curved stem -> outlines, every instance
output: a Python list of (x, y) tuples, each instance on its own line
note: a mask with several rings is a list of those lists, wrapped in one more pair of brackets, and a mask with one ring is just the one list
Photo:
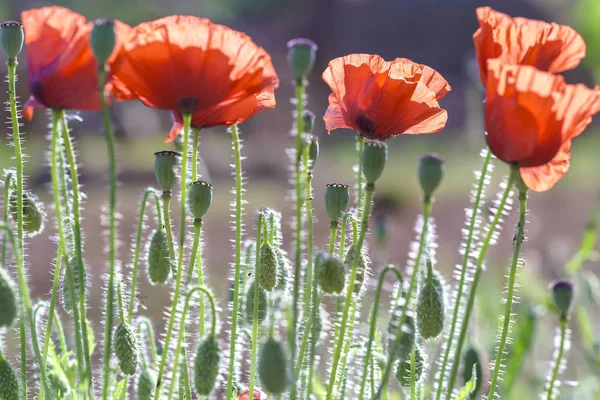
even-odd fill
[[(462, 350), (466, 339), (470, 317), (474, 307), (476, 293), (481, 274), (483, 271), (483, 264), (499, 223), (511, 192), (516, 176), (512, 172), (509, 176), (506, 187), (503, 193), (495, 215), (489, 227), (488, 232), (484, 240), (476, 262), (476, 268), (471, 285), (461, 328), (454, 353), (454, 360), (459, 360), (461, 356)], [(451, 395), (458, 373), (458, 363), (454, 363), (452, 367), (450, 378), (448, 382), (447, 396)]]
[(357, 241), (358, 231), (357, 222), (352, 213), (348, 212), (344, 214), (342, 221), (342, 225), (340, 235), (340, 241), (339, 250), (338, 254), (340, 259), (343, 259), (345, 255), (346, 231), (348, 222), (350, 220), (352, 227), (352, 244), (355, 244)]
[(240, 301), (239, 296), (241, 260), (242, 232), (242, 185), (243, 183), (241, 157), (241, 143), (236, 123), (231, 126), (232, 139), (234, 151), (235, 173), (235, 253), (234, 280), (234, 286), (230, 346), (229, 354), (230, 358), (229, 365), (229, 372), (227, 382), (227, 390), (226, 399), (231, 399), (233, 388), (233, 380), (235, 368), (235, 359), (237, 336), (237, 329), (239, 318), (239, 305)]
[(256, 362), (258, 342), (258, 330), (259, 290), (260, 262), (261, 247), (263, 243), (262, 238), (264, 219), (263, 213), (258, 213), (257, 227), (256, 232), (256, 246), (255, 269), (254, 273), (255, 281), (255, 286), (253, 304), (253, 325), (252, 336), (251, 359), (249, 391), (248, 399), (253, 399), (256, 373)]
[(567, 317), (563, 317), (561, 316), (559, 324), (560, 334), (560, 338), (556, 356), (550, 379), (548, 382), (547, 394), (546, 399), (549, 400), (554, 400), (554, 390), (556, 381), (559, 373), (564, 351), (567, 333)]
[(146, 329), (146, 333), (148, 336), (148, 340), (150, 344), (151, 358), (150, 365), (154, 365), (157, 359), (157, 352), (154, 332), (151, 321), (146, 316), (141, 316), (137, 318), (137, 322), (138, 332), (142, 333), (141, 332), (141, 328), (143, 324)]
[[(471, 254), (471, 249), (477, 220), (477, 216), (483, 196), (488, 167), (491, 161), (492, 153), (488, 150), (484, 160), (479, 179), (466, 241), (459, 281), (456, 291), (457, 291), (451, 324), (448, 333), (447, 343), (440, 367), (435, 400), (441, 400), (441, 395), (443, 391), (443, 383), (447, 366), (456, 328), (459, 318), (463, 292), (465, 288), (468, 266), (468, 261)], [(463, 320), (463, 325), (468, 325), (467, 320)], [(495, 231), (494, 227), (490, 227), (490, 232)], [(451, 389), (453, 384), (448, 385)]]
[(360, 233), (356, 247), (356, 257), (354, 257), (352, 268), (346, 290), (347, 293), (340, 328), (340, 332), (335, 344), (334, 353), (326, 400), (330, 400), (334, 393), (334, 387), (338, 365), (345, 340), (346, 326), (351, 304), (359, 262), (361, 257), (360, 256), (368, 227), (368, 221), (371, 211), (374, 189), (374, 184), (367, 183), (365, 189), (364, 202)]
[(382, 288), (387, 273), (390, 272), (394, 273), (399, 283), (400, 288), (402, 285), (402, 276), (396, 267), (390, 265), (383, 269), (380, 275), (376, 291), (371, 314), (370, 321), (369, 338), (367, 342), (367, 348), (364, 360), (362, 379), (361, 382), (359, 398), (365, 398), (364, 395), (369, 363), (371, 357), (372, 347), (374, 340), (377, 318)]
[[(527, 201), (527, 192), (519, 192), (519, 196), (520, 214), (514, 244), (513, 258), (509, 273), (508, 289), (507, 293), (505, 310), (497, 356), (495, 362), (488, 394), (489, 399), (493, 398), (496, 388), (504, 354), (505, 345), (508, 337), (508, 333), (511, 321), (511, 316), (515, 287), (516, 274), (521, 246), (524, 238), (524, 232)], [(518, 167), (511, 167), (511, 175), (518, 174)]]

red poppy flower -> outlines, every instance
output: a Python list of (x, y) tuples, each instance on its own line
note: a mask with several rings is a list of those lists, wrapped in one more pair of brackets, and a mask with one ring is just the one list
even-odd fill
[(340, 128), (347, 128), (355, 130), (365, 137), (383, 140), (401, 134), (418, 134), (438, 132), (444, 128), (447, 120), (447, 111), (439, 107), (438, 100), (450, 90), (450, 86), (441, 75), (429, 67), (404, 59), (387, 62), (377, 55), (354, 54), (332, 60), (323, 74), (323, 78), (333, 91), (329, 98), (329, 106), (324, 117), (328, 132)]
[[(115, 97), (120, 100), (140, 99), (146, 106), (173, 111), (179, 123), (183, 113), (193, 113), (192, 124), (199, 128), (240, 123), (252, 116), (275, 106), (274, 90), (278, 87), (278, 79), (268, 54), (265, 50), (258, 46), (245, 34), (214, 23), (207, 19), (188, 16), (171, 16), (151, 22), (143, 23), (133, 28), (122, 57), (118, 60), (115, 73)], [(166, 141), (173, 140), (181, 128), (177, 122)]]
[[(266, 393), (255, 387), (253, 395), (253, 400), (268, 400), (268, 397)], [(249, 391), (246, 391), (238, 395), (238, 400), (249, 400)]]
[(507, 163), (519, 166), (522, 179), (529, 188), (535, 191), (547, 191), (562, 177), (569, 167), (571, 140), (582, 133), (589, 124), (593, 115), (600, 111), (600, 87), (590, 89), (583, 85), (567, 85), (562, 77), (543, 72), (529, 66), (507, 65), (498, 60), (489, 60), (488, 77), (486, 96), (486, 139), (489, 147), (495, 156)]
[(487, 60), (498, 58), (504, 63), (530, 65), (544, 71), (556, 73), (575, 68), (585, 55), (586, 49), (585, 43), (579, 34), (571, 27), (523, 18), (513, 18), (507, 15), (496, 11), (489, 7), (483, 7), (476, 9), (480, 27), (473, 35), (476, 56), (479, 66), (482, 81), (485, 85), (487, 77)]
[[(31, 96), (25, 104), (23, 110), (24, 116), (28, 119), (32, 119), (34, 107), (43, 108), (89, 110), (101, 110), (101, 104), (98, 92), (98, 81), (97, 64), (90, 46), (89, 40), (93, 25), (83, 16), (63, 7), (53, 6), (23, 11), (21, 15), (27, 48), (28, 68), (28, 79)], [(107, 63), (111, 66), (121, 48), (122, 43), (131, 28), (120, 21), (115, 21), (117, 33), (117, 44)], [(105, 90), (110, 91), (112, 86), (109, 73)]]

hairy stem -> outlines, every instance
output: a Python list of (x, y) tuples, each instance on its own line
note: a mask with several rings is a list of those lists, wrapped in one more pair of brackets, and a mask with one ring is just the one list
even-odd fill
[(564, 352), (568, 328), (568, 321), (567, 317), (561, 316), (559, 324), (560, 336), (559, 342), (551, 374), (547, 384), (546, 395), (546, 400), (552, 400), (557, 397), (554, 394), (556, 382), (560, 371), (562, 360)]
[[(263, 213), (259, 213), (258, 215), (256, 235), (256, 246), (255, 269), (254, 273), (255, 281), (255, 286), (253, 304), (253, 326), (252, 333), (251, 356), (249, 391), (248, 399), (253, 399), (256, 373), (256, 363), (258, 343), (258, 329), (259, 295), (260, 285), (258, 280), (260, 275), (260, 258), (262, 242), (262, 235), (264, 219)], [(233, 353), (230, 357), (234, 357)]]

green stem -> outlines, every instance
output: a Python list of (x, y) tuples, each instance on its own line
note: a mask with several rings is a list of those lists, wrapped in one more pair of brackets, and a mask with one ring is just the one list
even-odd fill
[(357, 209), (361, 211), (363, 204), (362, 202), (363, 198), (363, 192), (362, 194), (363, 187), (362, 156), (364, 144), (364, 140), (363, 136), (359, 134), (356, 138), (357, 160)]
[[(5, 176), (4, 187), (3, 217), (4, 224), (8, 224), (9, 213), (10, 197), (10, 191), (14, 174), (13, 170), (8, 170)], [(0, 266), (6, 269), (6, 238), (2, 237), (2, 242), (1, 257)]]
[(118, 285), (117, 289), (118, 309), (120, 320), (121, 323), (125, 323), (126, 321), (122, 298), (122, 291), (121, 282), (119, 282)]
[[(407, 297), (402, 309), (399, 320), (398, 328), (389, 354), (397, 354), (399, 345), (401, 341), (402, 335), (401, 327), (404, 325), (409, 306), (411, 302), (412, 294), (416, 287), (418, 274), (420, 269), (421, 259), (425, 250), (426, 246), (428, 231), (429, 218), (431, 214), (432, 202), (428, 199), (423, 199), (423, 225), (421, 230), (418, 249), (407, 293)], [(379, 389), (374, 398), (377, 399), (381, 398), (383, 390), (386, 389), (389, 381), (394, 360), (390, 357), (387, 363)], [(398, 300), (402, 294), (402, 287), (398, 287), (398, 292), (395, 299)]]
[[(248, 399), (253, 399), (256, 373), (256, 364), (258, 341), (258, 331), (259, 291), (259, 283), (258, 279), (260, 275), (260, 258), (262, 242), (262, 235), (264, 219), (263, 213), (258, 213), (257, 227), (256, 232), (256, 246), (255, 269), (254, 273), (255, 279), (255, 283), (253, 313), (253, 323), (252, 338), (251, 357), (250, 378)], [(230, 357), (234, 357), (233, 353)]]
[(240, 283), (241, 256), (242, 236), (242, 185), (243, 183), (241, 157), (241, 144), (237, 125), (233, 124), (231, 128), (232, 139), (234, 151), (235, 173), (235, 236), (235, 256), (233, 306), (231, 327), (230, 348), (229, 354), (230, 358), (228, 371), (227, 390), (226, 399), (231, 399), (233, 388), (233, 380), (235, 368), (235, 360), (237, 336), (237, 329), (239, 318), (239, 305), (240, 301), (239, 297)]
[(304, 361), (306, 351), (309, 344), (309, 339), (312, 338), (312, 327), (313, 323), (317, 316), (319, 305), (321, 301), (322, 295), (317, 295), (316, 301), (311, 310), (311, 313), (309, 317), (306, 322), (303, 337), (301, 344), (297, 362), (294, 371), (294, 379), (292, 383), (292, 390), (291, 394), (290, 399), (295, 399), (297, 395), (297, 383), (301, 373)]
[(171, 192), (163, 192), (162, 196), (163, 210), (163, 225), (165, 229), (169, 246), (171, 261), (174, 262), (176, 256), (172, 234), (171, 210), (170, 206), (172, 198)]
[(137, 322), (138, 330), (141, 334), (142, 328), (142, 324), (146, 329), (146, 333), (148, 337), (148, 341), (150, 345), (151, 356), (150, 365), (154, 366), (157, 359), (157, 352), (155, 339), (154, 332), (151, 321), (146, 317), (142, 316), (137, 318)]
[(410, 361), (411, 365), (410, 366), (410, 386), (411, 400), (415, 400), (416, 398), (416, 373), (415, 369), (416, 353), (416, 345), (412, 347)]
[(378, 312), (382, 288), (387, 273), (390, 272), (394, 273), (399, 282), (399, 287), (402, 287), (402, 276), (396, 267), (390, 265), (383, 269), (380, 275), (376, 291), (372, 310), (370, 320), (369, 338), (367, 342), (367, 349), (363, 363), (363, 370), (359, 398), (362, 399), (366, 397), (364, 395), (367, 377), (367, 370), (371, 356), (375, 333)]
[(335, 248), (335, 243), (337, 239), (337, 235), (339, 227), (338, 226), (338, 222), (336, 221), (331, 221), (330, 226), (330, 237), (329, 241), (328, 254), (333, 255)]
[(305, 169), (307, 172), (305, 190), (307, 231), (308, 229), (307, 239), (306, 267), (303, 302), (304, 306), (303, 313), (303, 317), (309, 315), (312, 303), (311, 301), (312, 293), (311, 286), (313, 281), (314, 265), (313, 259), (314, 239), (314, 225), (312, 205), (312, 182), (313, 174), (308, 170), (309, 146), (305, 146), (304, 157), (303, 155)]
[[(520, 207), (520, 214), (517, 229), (517, 233), (515, 239), (513, 257), (509, 273), (508, 289), (507, 294), (505, 310), (497, 356), (495, 362), (488, 394), (488, 398), (492, 399), (495, 393), (496, 388), (504, 354), (505, 347), (508, 336), (511, 320), (511, 316), (515, 287), (515, 281), (520, 251), (524, 236), (525, 219), (527, 202), (527, 193), (520, 191), (518, 196)], [(511, 175), (519, 174), (518, 167), (513, 166), (511, 169)]]
[(338, 365), (340, 359), (345, 337), (347, 320), (351, 305), (359, 262), (361, 257), (360, 256), (368, 227), (368, 221), (371, 211), (374, 189), (374, 183), (367, 183), (365, 189), (364, 202), (360, 233), (356, 246), (356, 250), (351, 272), (346, 290), (347, 293), (340, 328), (340, 332), (335, 344), (334, 353), (326, 400), (330, 400), (334, 393), (334, 387)]
[(352, 327), (354, 326), (357, 312), (358, 302), (356, 299), (353, 299), (351, 305), (350, 314), (349, 312), (350, 318), (348, 326), (351, 328), (346, 332), (346, 337), (344, 340), (344, 345), (342, 353), (340, 373), (340, 381), (339, 385), (340, 391), (339, 395), (343, 398), (345, 397), (344, 386), (346, 371), (347, 362), (350, 351), (349, 351), (352, 341)]
[(561, 316), (559, 324), (560, 334), (560, 338), (558, 348), (553, 367), (550, 379), (548, 382), (547, 394), (546, 399), (548, 400), (552, 400), (555, 398), (554, 393), (555, 384), (559, 373), (564, 351), (567, 333), (567, 328), (568, 320), (566, 316)]
[[(183, 141), (183, 152), (181, 172), (180, 198), (182, 199), (180, 210), (180, 228), (178, 248), (178, 257), (174, 295), (169, 318), (169, 322), (163, 347), (163, 352), (157, 376), (157, 382), (162, 382), (164, 372), (169, 352), (170, 341), (172, 336), (179, 302), (182, 284), (184, 251), (186, 231), (186, 197), (188, 182), (187, 170), (189, 138), (192, 114), (187, 113), (183, 115), (184, 128), (183, 129), (184, 134)], [(168, 201), (165, 200), (165, 205), (164, 209), (165, 215), (165, 223), (170, 224), (170, 214), (168, 214)], [(162, 391), (159, 386), (155, 391), (154, 399), (158, 400), (159, 396)], [(167, 235), (169, 235), (170, 226), (167, 227)], [(171, 237), (167, 239), (172, 243)]]
[[(42, 368), (46, 368), (47, 357), (49, 348), (49, 344), (55, 311), (56, 299), (60, 280), (61, 266), (63, 255), (63, 250), (64, 246), (61, 239), (59, 237), (59, 243), (57, 251), (51, 299), (48, 311), (48, 319), (45, 330), (43, 347)], [(43, 393), (44, 389), (42, 384), (40, 388), (40, 398), (43, 399)], [(67, 256), (64, 261), (68, 262)]]
[[(476, 293), (481, 274), (483, 271), (483, 266), (489, 247), (490, 247), (498, 225), (501, 219), (508, 200), (510, 196), (516, 177), (516, 173), (510, 173), (506, 187), (503, 193), (495, 215), (489, 227), (488, 232), (484, 240), (476, 262), (476, 268), (471, 285), (461, 328), (458, 338), (454, 354), (454, 360), (459, 360), (461, 356), (462, 351), (467, 335), (470, 317), (474, 307)], [(458, 373), (458, 363), (454, 363), (452, 367), (450, 378), (448, 382), (447, 396), (451, 395)]]

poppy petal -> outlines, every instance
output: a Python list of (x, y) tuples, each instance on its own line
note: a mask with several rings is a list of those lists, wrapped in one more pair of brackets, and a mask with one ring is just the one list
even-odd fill
[(343, 112), (342, 111), (342, 107), (336, 96), (333, 93), (328, 96), (329, 101), (329, 105), (323, 118), (325, 123), (328, 134), (330, 134), (332, 130), (345, 128), (348, 129), (355, 129), (351, 125), (346, 123)]
[(393, 66), (393, 70), (398, 69), (402, 77), (406, 80), (412, 82), (419, 81), (425, 85), (436, 94), (436, 100), (439, 100), (445, 96), (451, 89), (449, 84), (439, 72), (428, 66), (423, 64), (419, 64), (405, 58), (397, 58), (392, 62)]
[(562, 177), (568, 170), (570, 166), (570, 155), (571, 141), (569, 140), (563, 144), (560, 150), (551, 161), (541, 166), (524, 168), (520, 168), (520, 174), (523, 181), (528, 188), (537, 192), (543, 192), (552, 188)]

